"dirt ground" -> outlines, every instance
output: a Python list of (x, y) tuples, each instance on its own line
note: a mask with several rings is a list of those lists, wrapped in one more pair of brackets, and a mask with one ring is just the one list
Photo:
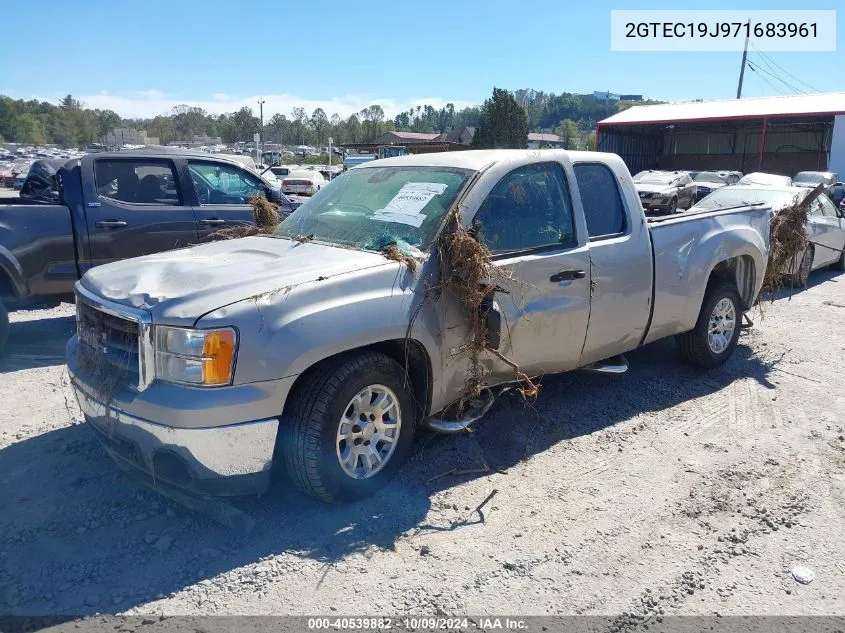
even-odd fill
[[(581, 373), (545, 378), (539, 399), (529, 407), (517, 395), (505, 396), (471, 434), (447, 437), (422, 434), (412, 459), (390, 486), (375, 497), (352, 506), (325, 507), (290, 490), (282, 479), (267, 496), (236, 502), (258, 522), (250, 537), (241, 537), (130, 481), (107, 457), (80, 419), (63, 366), (64, 343), (74, 329), (72, 306), (13, 314), (10, 356), (0, 364), (0, 614), (335, 614), (339, 615), (454, 614), (670, 614), (845, 614), (845, 276), (822, 270), (811, 277), (811, 288), (766, 305), (726, 366), (704, 374), (682, 365), (670, 340), (630, 354), (631, 371), (617, 378)], [(816, 573), (810, 584), (799, 584), (790, 573), (798, 565)]]

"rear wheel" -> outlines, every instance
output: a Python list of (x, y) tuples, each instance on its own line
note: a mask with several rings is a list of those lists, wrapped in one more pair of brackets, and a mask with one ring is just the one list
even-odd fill
[(2, 302), (0, 302), (0, 357), (2, 357), (5, 351), (5, 347), (8, 339), (10, 326), (8, 312)]
[(324, 501), (333, 503), (353, 501), (371, 494), (386, 484), (407, 458), (414, 433), (416, 409), (407, 374), (401, 365), (386, 355), (374, 352), (366, 352), (352, 356), (343, 357), (305, 378), (305, 383), (298, 388), (280, 426), (280, 443), (286, 467), (295, 485), (305, 493)]
[(808, 244), (803, 253), (797, 271), (789, 276), (790, 286), (806, 288), (808, 283), (809, 276), (811, 271), (814, 252), (814, 248), (812, 244)]
[(843, 251), (840, 256), (836, 263), (833, 265), (834, 269), (839, 270), (845, 270), (845, 245), (843, 245)]
[(729, 282), (717, 282), (708, 286), (695, 328), (691, 331), (678, 336), (677, 340), (683, 358), (689, 363), (706, 368), (714, 368), (726, 362), (733, 352), (737, 344), (740, 328), (740, 319), (742, 312), (740, 297), (735, 285)]

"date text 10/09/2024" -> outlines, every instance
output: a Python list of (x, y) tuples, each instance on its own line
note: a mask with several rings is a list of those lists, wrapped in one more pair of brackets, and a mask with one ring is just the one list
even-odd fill
[(734, 38), (739, 37), (796, 38), (814, 38), (818, 37), (817, 23), (775, 22), (753, 24), (749, 22), (718, 22), (714, 23), (700, 22), (690, 22), (686, 23), (678, 22), (629, 22), (625, 24), (626, 38)]
[(407, 630), (456, 631), (467, 629), (471, 626), (483, 630), (506, 630), (523, 631), (527, 629), (527, 624), (523, 619), (504, 617), (486, 617), (474, 619), (457, 617), (414, 617), (393, 618), (385, 617), (346, 617), (324, 618), (308, 618), (307, 625), (308, 630), (375, 630), (382, 631), (394, 628)]

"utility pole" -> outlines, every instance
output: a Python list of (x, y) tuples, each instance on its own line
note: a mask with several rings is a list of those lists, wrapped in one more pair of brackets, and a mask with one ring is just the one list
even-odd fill
[(260, 107), (260, 140), (261, 150), (259, 163), (263, 160), (264, 135), (263, 112), (263, 106), (265, 102), (264, 98), (259, 98), (258, 103)]
[(739, 78), (736, 98), (739, 99), (741, 98), (742, 89), (747, 56), (747, 52), (749, 40), (750, 30), (750, 19), (747, 24), (747, 31), (743, 53), (742, 58), (741, 68)]

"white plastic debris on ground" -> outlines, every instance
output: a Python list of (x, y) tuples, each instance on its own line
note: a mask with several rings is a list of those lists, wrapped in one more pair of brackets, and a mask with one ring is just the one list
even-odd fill
[(808, 584), (815, 579), (815, 572), (808, 567), (799, 565), (793, 568), (791, 572), (794, 579), (801, 584)]

